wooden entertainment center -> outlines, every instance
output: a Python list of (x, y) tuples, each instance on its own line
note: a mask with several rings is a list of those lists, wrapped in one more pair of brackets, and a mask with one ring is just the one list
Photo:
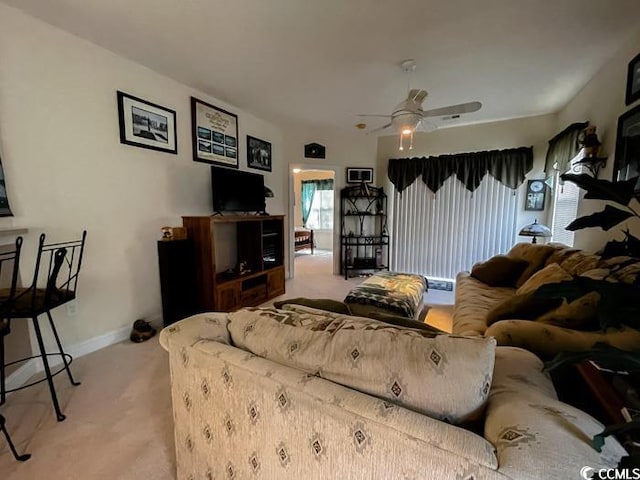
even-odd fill
[[(284, 215), (246, 216), (183, 216), (183, 224), (187, 231), (187, 237), (193, 240), (195, 249), (196, 279), (197, 297), (200, 311), (232, 311), (242, 307), (258, 305), (285, 292), (284, 245)], [(243, 272), (238, 271), (240, 263), (244, 264)], [(216, 247), (218, 251), (218, 269), (216, 265)], [(231, 268), (224, 267), (231, 264)]]

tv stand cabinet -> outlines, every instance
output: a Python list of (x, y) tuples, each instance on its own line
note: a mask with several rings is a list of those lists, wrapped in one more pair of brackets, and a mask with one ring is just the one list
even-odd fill
[[(187, 236), (194, 241), (195, 254), (197, 299), (200, 311), (233, 311), (241, 307), (256, 306), (270, 299), (285, 293), (284, 246), (284, 215), (254, 216), (233, 216), (183, 216), (183, 225), (187, 231)], [(240, 273), (239, 263), (244, 263), (244, 272)], [(230, 262), (233, 266), (231, 272), (226, 267)]]

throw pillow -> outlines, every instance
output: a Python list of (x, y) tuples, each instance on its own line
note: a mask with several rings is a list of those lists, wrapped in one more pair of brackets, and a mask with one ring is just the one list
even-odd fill
[(396, 315), (379, 312), (372, 312), (368, 317), (373, 319), (381, 321), (385, 323), (401, 327), (423, 330), (435, 333), (448, 333), (435, 327), (429, 325), (420, 321)]
[(518, 288), (515, 295), (520, 295), (534, 292), (543, 285), (571, 280), (573, 279), (572, 275), (565, 271), (562, 267), (557, 264), (551, 264), (532, 275), (523, 285)]
[(431, 417), (457, 424), (476, 418), (482, 411), (490, 390), (494, 364), (495, 342), (493, 338), (441, 335), (393, 326), (374, 320), (330, 313), (321, 315), (280, 310), (251, 308), (230, 313), (229, 329), (234, 345), (275, 362), (317, 375), (323, 378), (359, 391), (388, 400)]
[(314, 299), (302, 297), (298, 297), (274, 302), (274, 307), (277, 309), (282, 309), (284, 305), (290, 304), (301, 305), (317, 309), (341, 314), (350, 315), (351, 313), (348, 305), (342, 302), (331, 299)]
[(545, 313), (558, 307), (562, 302), (562, 298), (556, 298), (536, 297), (533, 292), (527, 294), (515, 295), (495, 305), (492, 309), (488, 311), (486, 319), (486, 325), (489, 326), (498, 321), (508, 319), (534, 320)]
[(594, 269), (598, 266), (600, 260), (598, 256), (581, 251), (579, 251), (572, 254), (560, 262), (558, 263), (561, 267), (572, 275), (580, 275), (585, 272)]
[(560, 306), (536, 319), (537, 322), (578, 330), (598, 330), (597, 305), (601, 295), (597, 292), (591, 292), (569, 303), (565, 300)]
[(519, 243), (512, 248), (507, 254), (508, 257), (527, 261), (529, 265), (525, 269), (518, 278), (515, 283), (515, 287), (518, 288), (523, 285), (525, 281), (529, 278), (543, 266), (547, 258), (554, 252), (556, 248), (549, 245), (545, 245), (529, 243)]
[(517, 280), (529, 264), (526, 260), (516, 258), (512, 258), (504, 255), (497, 255), (484, 262), (474, 265), (471, 272), (471, 276), (492, 287), (513, 287)]
[[(401, 327), (412, 328), (427, 331), (433, 333), (448, 333), (417, 320), (384, 312), (371, 312), (365, 317), (357, 315), (356, 318), (368, 318), (380, 321), (391, 325), (395, 325)], [(282, 306), (283, 310), (305, 314), (326, 315), (328, 312), (322, 309), (318, 309), (304, 305), (288, 303)], [(338, 318), (334, 315), (331, 315), (331, 318)], [(330, 312), (333, 313), (341, 313), (339, 312)]]

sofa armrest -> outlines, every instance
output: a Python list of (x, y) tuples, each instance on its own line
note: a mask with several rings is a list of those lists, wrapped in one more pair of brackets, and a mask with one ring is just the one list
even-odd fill
[(485, 332), (485, 336), (495, 336), (498, 345), (521, 347), (531, 351), (543, 358), (550, 358), (563, 351), (582, 351), (589, 350), (595, 343), (605, 343), (624, 350), (636, 350), (640, 344), (640, 331), (628, 327), (616, 328), (610, 328), (605, 331), (580, 331), (537, 322), (529, 320), (502, 320), (491, 325)]

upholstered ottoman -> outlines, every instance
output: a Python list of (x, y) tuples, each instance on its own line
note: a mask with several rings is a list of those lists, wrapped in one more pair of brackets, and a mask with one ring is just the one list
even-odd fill
[(372, 312), (385, 313), (390, 313), (410, 318), (418, 318), (423, 302), (423, 296), (427, 288), (427, 281), (423, 276), (412, 274), (392, 272), (381, 272), (368, 278), (348, 293), (344, 300), (349, 307), (353, 315), (367, 317)]

